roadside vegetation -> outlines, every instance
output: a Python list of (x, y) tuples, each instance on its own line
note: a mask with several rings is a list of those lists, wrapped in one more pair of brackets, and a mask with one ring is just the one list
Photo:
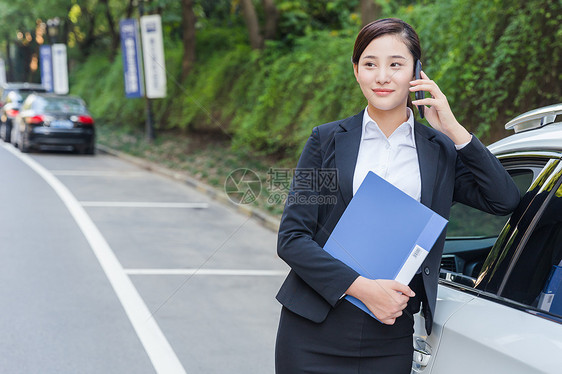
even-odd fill
[[(38, 45), (36, 40), (13, 38), (19, 32), (32, 34), (38, 19), (60, 16), (62, 37), (69, 47), (71, 92), (84, 98), (97, 121), (100, 143), (184, 171), (220, 189), (230, 170), (248, 168), (257, 171), (265, 186), (270, 168), (292, 168), (313, 126), (355, 114), (366, 105), (354, 79), (350, 59), (355, 35), (363, 24), (373, 19), (392, 16), (404, 19), (416, 28), (422, 41), (424, 69), (446, 94), (460, 122), (488, 143), (506, 135), (503, 125), (507, 120), (527, 110), (562, 101), (562, 3), (558, 0), (350, 0), (265, 0), (261, 1), (241, 0), (155, 0), (144, 2), (145, 12), (162, 14), (164, 28), (168, 97), (152, 101), (157, 137), (153, 144), (144, 140), (145, 100), (125, 98), (118, 32), (118, 19), (139, 16), (132, 0), (92, 0), (84, 2), (61, 0), (42, 2), (30, 11), (23, 0), (13, 0), (9, 2), (0, 1), (0, 30), (6, 37), (2, 51), (17, 43), (32, 56)], [(281, 212), (282, 204), (270, 204), (263, 201), (255, 203), (276, 216)], [(29, 70), (20, 79), (39, 81), (38, 72)], [(17, 9), (29, 10), (23, 16)]]

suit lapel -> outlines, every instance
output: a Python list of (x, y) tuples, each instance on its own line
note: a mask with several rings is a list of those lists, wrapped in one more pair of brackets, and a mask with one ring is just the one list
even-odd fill
[[(341, 124), (340, 125), (340, 131), (335, 134), (335, 155), (336, 167), (339, 173), (339, 186), (346, 207), (353, 196), (353, 178), (361, 139), (363, 112), (362, 111)], [(431, 207), (437, 174), (437, 168), (439, 157), (439, 145), (433, 141), (434, 134), (425, 126), (416, 121), (415, 126), (415, 137), (421, 180), (421, 203), (428, 207)]]
[(340, 131), (335, 134), (335, 159), (336, 165), (339, 175), (339, 185), (342, 196), (346, 206), (348, 205), (353, 195), (353, 179), (361, 137), (362, 129), (363, 110), (361, 112), (340, 124)]
[(415, 138), (421, 177), (421, 203), (428, 207), (431, 207), (434, 191), (437, 172), (437, 168), (439, 156), (439, 145), (432, 141), (434, 135), (423, 125), (417, 122), (415, 124)]

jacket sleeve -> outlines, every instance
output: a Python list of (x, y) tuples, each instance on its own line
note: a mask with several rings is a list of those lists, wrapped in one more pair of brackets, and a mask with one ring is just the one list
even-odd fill
[(498, 160), (474, 135), (469, 144), (463, 148), (457, 151), (456, 172), (454, 195), (454, 200), (495, 215), (506, 215), (512, 212), (520, 202), (520, 192), (510, 176)]
[(279, 230), (277, 251), (279, 256), (287, 263), (298, 276), (326, 300), (333, 307), (353, 282), (359, 275), (356, 271), (329, 255), (314, 239), (320, 230), (325, 230), (321, 223), (319, 215), (320, 210), (317, 202), (322, 200), (319, 196), (320, 192), (315, 180), (307, 181), (306, 185), (312, 188), (303, 188), (297, 176), (300, 172), (308, 174), (313, 178), (313, 170), (318, 171), (322, 166), (322, 156), (319, 129), (315, 127), (304, 148), (298, 163), (282, 217)]

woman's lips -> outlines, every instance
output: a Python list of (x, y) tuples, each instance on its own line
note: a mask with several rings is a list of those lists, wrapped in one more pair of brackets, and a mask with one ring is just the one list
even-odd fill
[(388, 89), (373, 89), (372, 91), (378, 96), (387, 96), (393, 92), (394, 92), (394, 90)]

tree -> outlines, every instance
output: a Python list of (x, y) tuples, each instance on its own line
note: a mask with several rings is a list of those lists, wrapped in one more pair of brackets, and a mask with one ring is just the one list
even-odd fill
[(277, 27), (279, 14), (275, 5), (274, 0), (263, 0), (262, 2), (265, 19), (264, 31), (262, 35), (255, 7), (252, 0), (240, 0), (240, 5), (242, 10), (242, 14), (247, 27), (250, 43), (253, 49), (262, 49), (264, 46), (264, 40), (271, 40), (275, 38), (277, 33)]
[[(30, 43), (26, 38), (28, 35), (32, 36), (36, 27), (35, 18), (35, 14), (29, 10), (27, 5), (23, 4), (23, 0), (15, 0), (8, 3), (0, 2), (0, 34), (4, 39), (5, 46), (6, 68), (7, 80), (9, 81), (26, 79), (29, 75), (29, 65), (32, 53)], [(12, 54), (12, 47), (15, 46), (15, 54)], [(17, 34), (24, 37), (17, 38)]]
[(99, 0), (105, 7), (105, 14), (108, 26), (111, 43), (110, 52), (110, 59), (113, 60), (116, 54), (119, 47), (120, 38), (119, 33), (115, 27), (115, 23), (111, 14), (111, 11), (108, 0)]
[(134, 0), (129, 0), (126, 11), (125, 18), (131, 18), (133, 13), (134, 7), (135, 9), (135, 4)]
[(379, 18), (380, 18), (382, 11), (382, 7), (374, 0), (360, 0), (360, 8), (362, 27)]
[(183, 31), (182, 35), (183, 53), (181, 75), (182, 81), (186, 78), (194, 65), (196, 56), (196, 31), (195, 27), (196, 21), (196, 17), (193, 8), (193, 0), (182, 0), (182, 27)]
[(263, 0), (263, 4), (265, 16), (264, 37), (267, 40), (271, 40), (275, 39), (277, 32), (277, 27), (279, 14), (275, 5), (274, 0)]
[(240, 0), (242, 11), (243, 17), (245, 21), (248, 31), (250, 42), (251, 47), (254, 49), (259, 49), (263, 48), (263, 38), (260, 32), (258, 19), (255, 8), (253, 4), (252, 0)]

